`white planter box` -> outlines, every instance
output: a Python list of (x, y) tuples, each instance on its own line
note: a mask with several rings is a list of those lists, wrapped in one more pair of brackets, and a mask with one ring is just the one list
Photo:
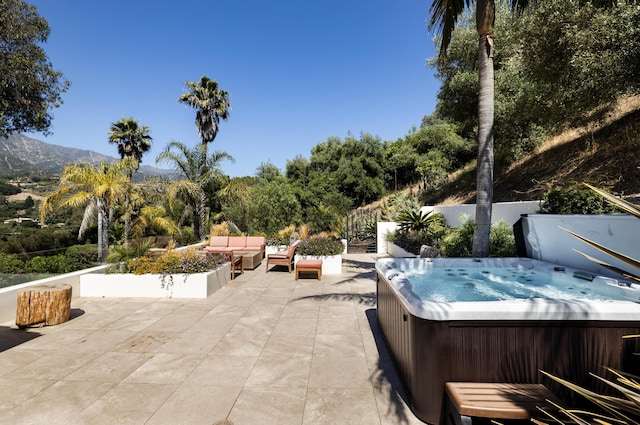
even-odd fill
[(298, 261), (302, 259), (313, 260), (322, 260), (322, 275), (338, 275), (342, 274), (342, 254), (331, 256), (320, 256), (294, 255), (294, 264), (297, 264)]
[(146, 274), (142, 275), (126, 274), (87, 274), (80, 276), (80, 297), (131, 297), (154, 298), (206, 298), (228, 283), (231, 276), (230, 263), (226, 263), (218, 269), (207, 273), (182, 274), (168, 275), (163, 283), (160, 274)]
[(282, 245), (267, 245), (265, 248), (265, 256), (269, 254), (271, 254), (275, 253), (280, 250), (285, 250), (289, 247), (288, 246)]

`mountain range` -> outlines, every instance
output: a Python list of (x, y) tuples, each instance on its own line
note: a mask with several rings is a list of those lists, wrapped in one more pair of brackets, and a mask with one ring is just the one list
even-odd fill
[[(49, 144), (42, 141), (19, 134), (14, 134), (4, 138), (0, 138), (0, 176), (49, 175), (60, 175), (65, 166), (77, 162), (81, 162), (95, 165), (105, 162), (111, 163), (120, 159), (92, 151)], [(149, 166), (142, 165), (136, 174), (141, 178), (170, 174), (173, 172)]]

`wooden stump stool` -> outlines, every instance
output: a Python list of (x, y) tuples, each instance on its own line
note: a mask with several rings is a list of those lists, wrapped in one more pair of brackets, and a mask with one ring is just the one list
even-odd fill
[(70, 319), (70, 308), (72, 293), (72, 286), (65, 283), (57, 284), (44, 284), (32, 286), (19, 291), (17, 298), (16, 323), (18, 327), (54, 325), (66, 322)]

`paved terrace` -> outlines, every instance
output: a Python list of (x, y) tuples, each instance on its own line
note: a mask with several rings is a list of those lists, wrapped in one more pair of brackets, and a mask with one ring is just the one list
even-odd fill
[(0, 324), (0, 424), (82, 424), (210, 425), (363, 424), (422, 424), (406, 406), (406, 398), (376, 322), (374, 254), (343, 256), (343, 274), (339, 276), (324, 275), (321, 282), (312, 277), (294, 281), (294, 274), (281, 267), (265, 274), (265, 263), (255, 270), (246, 272), (206, 300), (77, 298), (72, 301), (72, 319), (63, 325), (18, 330), (12, 322)]

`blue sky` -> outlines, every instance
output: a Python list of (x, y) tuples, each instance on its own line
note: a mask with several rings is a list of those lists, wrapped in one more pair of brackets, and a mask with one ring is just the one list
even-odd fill
[(107, 132), (112, 123), (124, 117), (132, 117), (150, 128), (153, 139), (153, 149), (144, 156), (143, 164), (156, 166), (155, 159), (170, 140), (178, 140), (190, 146), (200, 143), (195, 125), (195, 111), (176, 101), (185, 90), (185, 81), (198, 81), (203, 74), (218, 81), (221, 88), (229, 91), (232, 108), (228, 121), (221, 123), (220, 130), (209, 150), (224, 150), (235, 158), (235, 163), (222, 162), (222, 170), (231, 177), (253, 175), (261, 162), (271, 162), (284, 171), (286, 162), (299, 154), (309, 159), (312, 147), (332, 136), (344, 139), (350, 133), (357, 137), (366, 132), (390, 141), (403, 137), (427, 115), (433, 112), (439, 83), (425, 61), (435, 55), (432, 35), (427, 32), (426, 23), (430, 0), (367, 0), (277, 1), (237, 0), (224, 1), (186, 0), (179, 1), (115, 0), (98, 2), (71, 0), (28, 0), (50, 24), (51, 34), (44, 48), (53, 64), (73, 84), (63, 96), (64, 104), (53, 112), (52, 135), (28, 134), (48, 143), (91, 150), (118, 157), (116, 146), (109, 144)]

